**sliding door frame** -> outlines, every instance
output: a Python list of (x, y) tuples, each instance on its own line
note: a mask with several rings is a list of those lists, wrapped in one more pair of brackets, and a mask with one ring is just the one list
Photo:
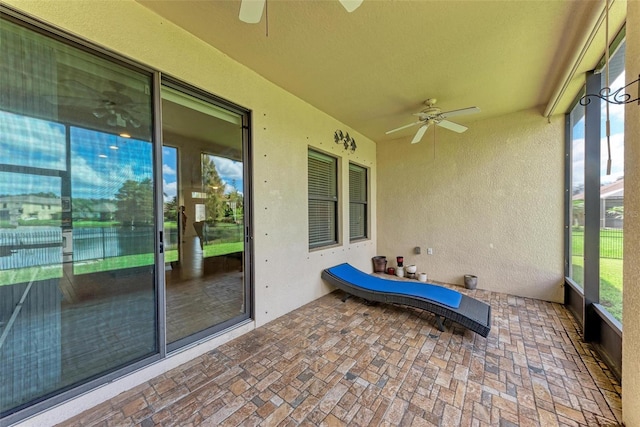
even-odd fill
[[(152, 148), (153, 162), (155, 230), (154, 279), (156, 302), (156, 341), (157, 349), (155, 353), (104, 374), (99, 374), (78, 385), (52, 392), (5, 416), (0, 423), (10, 425), (18, 422), (119, 379), (129, 374), (147, 367), (193, 345), (220, 335), (232, 327), (236, 327), (251, 321), (255, 314), (254, 294), (253, 207), (253, 176), (252, 133), (251, 129), (252, 115), (250, 110), (189, 85), (179, 79), (163, 75), (160, 71), (135, 61), (60, 29), (40, 21), (6, 5), (0, 5), (0, 18), (32, 31), (109, 61), (147, 75), (151, 77), (152, 117)], [(245, 310), (241, 318), (236, 317), (213, 328), (208, 329), (193, 337), (189, 342), (173, 348), (167, 345), (166, 332), (166, 286), (164, 272), (163, 198), (162, 177), (162, 118), (161, 86), (168, 82), (181, 88), (190, 88), (191, 92), (205, 94), (207, 101), (214, 101), (216, 105), (238, 114), (242, 117), (243, 183), (244, 205), (244, 245), (243, 260), (245, 268), (243, 281)]]

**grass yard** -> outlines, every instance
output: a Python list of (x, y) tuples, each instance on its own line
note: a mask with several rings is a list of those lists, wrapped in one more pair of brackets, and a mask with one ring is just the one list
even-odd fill
[[(143, 266), (152, 265), (154, 261), (154, 253), (146, 253), (140, 254), (108, 258), (74, 264), (74, 274), (79, 275), (104, 271), (117, 270)], [(34, 267), (0, 271), (0, 286), (48, 279), (62, 277), (62, 265), (53, 265), (55, 266)], [(244, 249), (243, 241), (238, 242), (226, 243), (220, 243), (205, 245), (204, 249), (205, 257), (219, 256), (233, 253), (242, 252)], [(176, 261), (178, 257), (178, 250), (171, 250), (166, 252), (165, 257), (166, 262)]]
[[(106, 271), (152, 265), (155, 258), (151, 252), (147, 254), (143, 254), (103, 259), (85, 263), (74, 266), (74, 274), (84, 274), (102, 271)], [(234, 242), (232, 243), (223, 243), (204, 245), (205, 258), (215, 256), (219, 256), (243, 251), (243, 242)], [(178, 257), (178, 249), (165, 252), (165, 262), (177, 261)]]
[[(623, 259), (623, 230), (619, 229), (600, 229), (600, 257), (604, 258)], [(573, 228), (571, 233), (572, 255), (577, 256), (582, 256), (584, 253), (584, 230), (581, 228)]]
[[(619, 229), (600, 229), (600, 302), (617, 320), (622, 321), (622, 300), (623, 278), (623, 230)], [(584, 230), (581, 228), (573, 228), (571, 232), (573, 278), (583, 278), (584, 254)], [(583, 287), (583, 282), (578, 284)]]
[(33, 280), (35, 281), (53, 279), (62, 277), (62, 265), (55, 265), (51, 266), (34, 267), (8, 270), (0, 270), (0, 286), (5, 285), (10, 285), (18, 283), (27, 283)]
[[(616, 259), (600, 258), (600, 302), (618, 321), (622, 322), (622, 303), (623, 281), (623, 259)], [(574, 276), (579, 277), (583, 277), (583, 272), (584, 260), (582, 256), (573, 256), (572, 262), (573, 266)]]

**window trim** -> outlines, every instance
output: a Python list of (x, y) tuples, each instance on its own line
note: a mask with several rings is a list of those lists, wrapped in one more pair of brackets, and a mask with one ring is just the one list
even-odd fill
[[(370, 181), (369, 176), (369, 169), (353, 162), (349, 162), (349, 236), (350, 242), (354, 242), (368, 239), (370, 234), (369, 225), (369, 218), (370, 214), (369, 207), (370, 190), (369, 185)], [(364, 221), (363, 236), (353, 236), (351, 233), (351, 208), (352, 204), (364, 206)], [(364, 175), (364, 200), (353, 200), (351, 192), (351, 174), (352, 170), (360, 172)]]
[[(308, 207), (307, 211), (308, 231), (308, 242), (310, 251), (336, 246), (340, 244), (340, 236), (339, 232), (340, 228), (339, 220), (340, 216), (339, 177), (339, 173), (340, 167), (339, 158), (312, 147), (308, 147), (307, 154), (307, 161), (308, 167), (307, 171), (308, 189)], [(330, 202), (334, 205), (333, 220), (333, 225), (332, 229), (333, 239), (319, 242), (312, 242), (311, 235), (312, 229), (311, 212), (310, 210), (312, 201)], [(333, 173), (336, 174), (332, 177), (334, 186), (333, 193), (336, 195), (332, 196), (313, 194), (310, 187), (310, 173), (309, 162), (313, 155), (321, 159), (329, 160), (332, 162), (334, 169)]]
[[(571, 113), (586, 91), (591, 94), (600, 93), (603, 84), (601, 75), (592, 70), (585, 75), (586, 87), (572, 104), (571, 111), (566, 114), (565, 131), (565, 254), (565, 304), (581, 326), (583, 338), (586, 342), (591, 342), (616, 378), (621, 379), (623, 326), (600, 301), (601, 296), (600, 281), (600, 250), (601, 208), (600, 203), (601, 171), (601, 133), (602, 121), (601, 98), (591, 97), (590, 101), (585, 107), (585, 134), (584, 138), (585, 162), (585, 211), (584, 258), (597, 261), (584, 264), (583, 288), (578, 287), (569, 276), (571, 272), (570, 265), (571, 245), (570, 232), (572, 224), (571, 208), (572, 162), (572, 132)], [(609, 48), (612, 53), (616, 54), (625, 38), (619, 34)]]

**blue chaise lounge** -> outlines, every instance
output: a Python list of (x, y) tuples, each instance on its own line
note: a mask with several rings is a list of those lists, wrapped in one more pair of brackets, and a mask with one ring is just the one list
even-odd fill
[(444, 331), (441, 317), (449, 319), (486, 338), (490, 331), (491, 313), (490, 305), (451, 289), (436, 285), (411, 281), (390, 280), (365, 273), (346, 263), (322, 270), (322, 278), (332, 285), (346, 293), (344, 300), (350, 295), (356, 296), (369, 301), (397, 304), (415, 307), (435, 314), (439, 330)]

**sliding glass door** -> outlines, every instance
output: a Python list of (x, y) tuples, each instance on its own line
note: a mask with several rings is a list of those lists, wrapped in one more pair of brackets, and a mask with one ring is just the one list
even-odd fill
[(151, 74), (103, 58), (2, 19), (0, 27), (0, 376), (0, 413), (5, 416), (37, 402), (158, 353), (157, 298), (154, 258), (155, 246), (152, 135)]
[(164, 233), (169, 239), (170, 245), (165, 255), (167, 338), (170, 350), (220, 329), (232, 322), (248, 317), (247, 282), (245, 259), (245, 176), (242, 114), (219, 105), (204, 94), (176, 85), (165, 84), (162, 88), (163, 157)]
[(174, 80), (162, 82), (159, 73), (50, 33), (3, 13), (0, 19), (0, 424), (16, 422), (42, 409), (89, 390), (162, 358), (168, 353), (250, 318), (250, 304), (249, 203), (244, 194), (249, 194), (249, 111)]

